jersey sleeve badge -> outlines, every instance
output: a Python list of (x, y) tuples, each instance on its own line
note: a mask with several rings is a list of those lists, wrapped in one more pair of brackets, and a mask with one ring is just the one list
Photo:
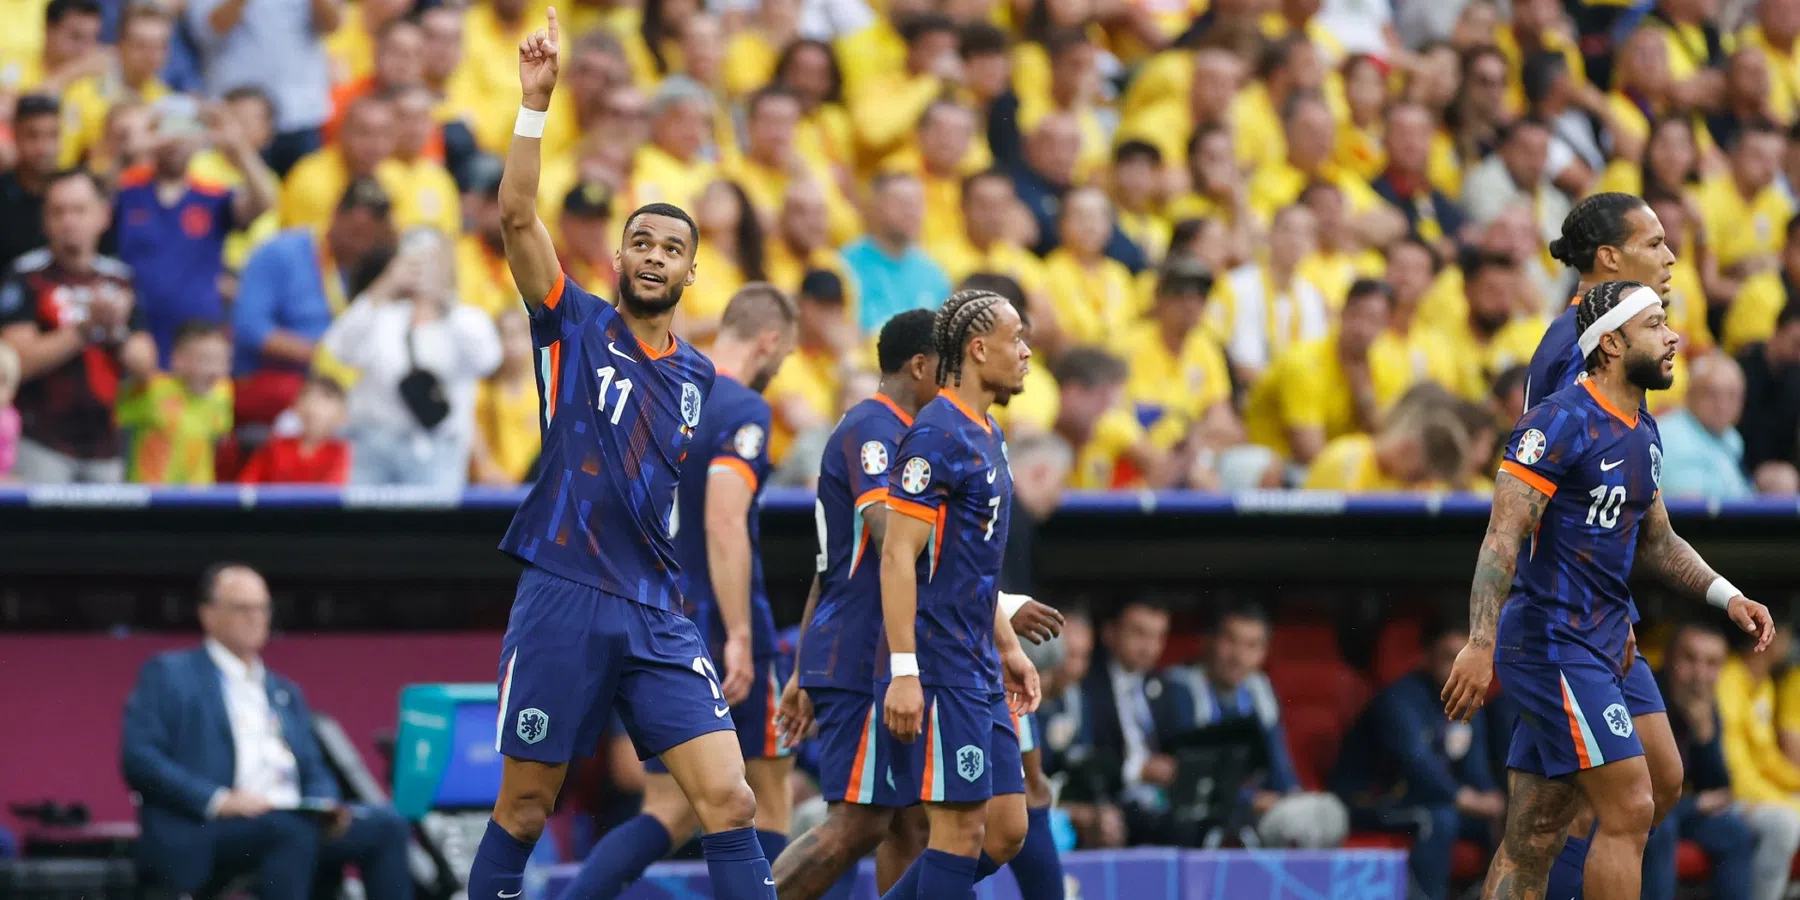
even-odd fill
[(691, 382), (684, 382), (682, 388), (680, 410), (684, 424), (689, 429), (695, 428), (698, 424), (700, 419), (702, 406), (702, 397), (699, 388)]
[(746, 423), (738, 429), (733, 438), (733, 450), (741, 457), (746, 460), (754, 460), (761, 454), (765, 437), (764, 431), (761, 426), (755, 423)]
[[(888, 452), (884, 444), (876, 440), (871, 440), (862, 444), (860, 450), (860, 462), (862, 470), (868, 475), (875, 476), (886, 473), (889, 467), (889, 461)], [(927, 480), (929, 467), (927, 466)]]
[(1654, 486), (1660, 490), (1660, 480), (1662, 465), (1662, 454), (1658, 445), (1652, 444), (1649, 448), (1650, 472)]
[(931, 482), (931, 468), (928, 461), (920, 457), (913, 457), (905, 462), (901, 475), (901, 485), (907, 492), (915, 495), (923, 492)]
[(1548, 442), (1544, 433), (1538, 429), (1530, 428), (1520, 438), (1515, 454), (1518, 461), (1527, 466), (1535, 464), (1541, 460), (1547, 447)]

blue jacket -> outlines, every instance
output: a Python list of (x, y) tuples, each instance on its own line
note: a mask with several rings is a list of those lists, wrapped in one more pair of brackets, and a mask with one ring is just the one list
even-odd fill
[[(124, 710), (121, 755), (122, 770), (128, 786), (140, 796), (140, 859), (170, 876), (177, 885), (195, 883), (182, 873), (211, 872), (212, 839), (207, 832), (206, 808), (217, 790), (231, 787), (235, 777), (234, 739), (224, 697), (222, 675), (204, 647), (160, 654), (145, 663)], [(271, 710), (278, 716), (284, 738), (295, 757), (300, 791), (305, 798), (340, 800), (337, 784), (311, 731), (311, 715), (298, 685), (271, 671), (265, 675)]]
[(1343, 740), (1338, 763), (1330, 781), (1332, 790), (1354, 805), (1393, 803), (1432, 805), (1453, 803), (1462, 786), (1488, 792), (1496, 787), (1489, 762), (1484, 712), (1477, 712), (1470, 724), (1452, 723), (1444, 713), (1438, 690), (1423, 673), (1413, 673), (1394, 682), (1371, 701)]
[(1268, 754), (1269, 771), (1259, 788), (1285, 794), (1299, 790), (1301, 786), (1281, 718), (1280, 702), (1267, 675), (1261, 672), (1253, 673), (1234, 689), (1220, 690), (1208, 680), (1202, 663), (1171, 667), (1164, 676), (1185, 686), (1185, 694), (1193, 700), (1191, 727), (1197, 728), (1239, 718), (1253, 718), (1260, 724)]

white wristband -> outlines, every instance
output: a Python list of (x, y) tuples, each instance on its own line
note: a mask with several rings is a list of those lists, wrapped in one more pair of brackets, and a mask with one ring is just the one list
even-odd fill
[(516, 119), (514, 131), (515, 135), (523, 137), (541, 139), (544, 131), (547, 112), (534, 110), (521, 106)]
[(918, 677), (920, 673), (916, 653), (891, 653), (890, 658), (890, 676), (896, 678), (903, 677)]
[(1741, 592), (1722, 576), (1718, 576), (1709, 586), (1706, 592), (1706, 600), (1709, 605), (1725, 610), (1733, 597), (1739, 596)]
[(1003, 591), (998, 593), (998, 604), (1006, 618), (1010, 619), (1027, 603), (1033, 599), (1026, 595), (1009, 593)]

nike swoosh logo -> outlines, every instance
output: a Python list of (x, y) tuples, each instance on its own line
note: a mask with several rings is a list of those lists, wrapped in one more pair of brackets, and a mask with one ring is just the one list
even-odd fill
[(771, 879), (765, 879), (764, 885), (770, 886), (774, 886), (776, 883)]
[(997, 475), (997, 469), (990, 469), (987, 473), (986, 479), (988, 484), (992, 484), (995, 483)]
[(621, 351), (612, 342), (607, 343), (607, 348), (611, 353), (624, 358), (636, 362), (636, 359), (628, 354)]
[(511, 900), (511, 898), (516, 898), (520, 896), (523, 890), (519, 891), (516, 891), (509, 893), (502, 891), (497, 894), (501, 900)]
[(720, 706), (715, 709), (715, 718), (721, 718), (729, 713), (729, 706)]
[(1609, 471), (1621, 465), (1624, 461), (1623, 459), (1615, 461), (1609, 462), (1602, 460), (1599, 467), (1602, 472)]

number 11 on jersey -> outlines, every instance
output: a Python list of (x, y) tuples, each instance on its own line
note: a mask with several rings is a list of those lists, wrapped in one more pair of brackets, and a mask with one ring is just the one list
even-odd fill
[[(627, 401), (630, 395), (633, 385), (629, 377), (616, 381), (617, 396), (612, 405), (612, 413), (609, 420), (611, 424), (619, 424)], [(607, 396), (609, 387), (614, 386), (615, 367), (608, 366), (595, 369), (599, 382), (597, 411), (605, 412), (607, 408)]]

